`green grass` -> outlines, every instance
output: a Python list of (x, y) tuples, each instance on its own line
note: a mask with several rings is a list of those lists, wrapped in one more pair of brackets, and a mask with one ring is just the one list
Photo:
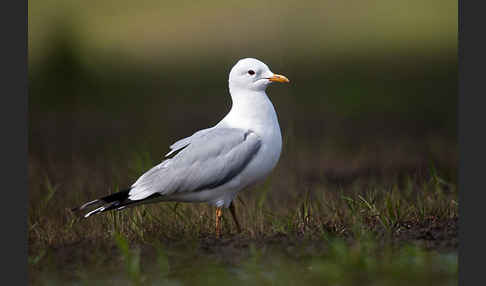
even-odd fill
[(303, 243), (298, 247), (264, 246), (257, 247), (253, 244), (239, 250), (245, 256), (236, 263), (229, 261), (230, 252), (222, 253), (218, 256), (210, 255), (196, 255), (190, 247), (168, 250), (158, 244), (151, 246), (144, 252), (138, 244), (130, 245), (127, 239), (119, 235), (115, 235), (117, 249), (111, 253), (93, 253), (92, 255), (100, 258), (104, 255), (111, 257), (96, 265), (85, 264), (77, 268), (77, 273), (66, 273), (61, 270), (53, 271), (54, 267), (46, 267), (38, 275), (43, 278), (36, 281), (35, 285), (65, 285), (66, 281), (78, 281), (83, 284), (96, 285), (143, 285), (152, 284), (175, 285), (213, 285), (217, 283), (236, 285), (391, 285), (399, 285), (456, 285), (458, 276), (457, 254), (432, 252), (413, 245), (406, 245), (400, 248), (384, 247), (371, 237), (352, 243), (337, 238), (333, 238), (314, 245)]
[[(410, 176), (390, 184), (372, 184), (365, 185), (359, 181), (345, 188), (321, 185), (303, 190), (288, 191), (279, 198), (279, 191), (272, 189), (272, 182), (276, 177), (272, 176), (267, 183), (251, 192), (241, 193), (236, 201), (237, 210), (243, 230), (242, 237), (249, 239), (263, 239), (277, 235), (300, 236), (311, 239), (318, 239), (328, 234), (354, 238), (359, 238), (368, 233), (372, 233), (391, 238), (398, 235), (405, 225), (410, 224), (414, 225), (433, 220), (448, 220), (458, 218), (457, 190), (455, 184), (445, 181), (433, 168), (427, 181), (419, 181)], [(77, 192), (58, 191), (62, 186), (54, 185), (46, 178), (35, 201), (31, 201), (29, 216), (29, 243), (31, 247), (31, 254), (35, 256), (42, 250), (54, 246), (61, 246), (83, 240), (110, 241), (117, 233), (133, 242), (144, 242), (162, 239), (168, 241), (179, 239), (194, 239), (214, 235), (214, 208), (204, 204), (192, 204), (171, 202), (145, 205), (95, 216), (85, 220), (75, 216), (69, 209), (95, 197), (82, 194)], [(236, 230), (228, 211), (224, 211), (223, 232), (225, 236), (232, 236)], [(137, 158), (133, 173), (140, 173), (151, 165), (152, 161), (144, 155)], [(105, 193), (99, 192), (96, 196), (106, 195), (119, 189), (117, 184), (110, 187)]]

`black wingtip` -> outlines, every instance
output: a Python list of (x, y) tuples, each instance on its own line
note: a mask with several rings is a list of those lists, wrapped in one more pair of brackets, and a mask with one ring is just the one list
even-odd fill
[(99, 199), (99, 201), (101, 201), (104, 203), (110, 203), (118, 201), (118, 202), (122, 202), (128, 199), (130, 188), (128, 189), (122, 190), (118, 192), (114, 193)]
[(72, 208), (71, 211), (76, 212), (84, 209), (89, 206), (95, 204), (100, 203), (103, 201), (100, 199), (96, 199), (98, 200), (94, 200), (86, 203), (78, 207)]
[[(72, 212), (78, 212), (85, 209), (90, 206), (94, 205), (99, 207), (93, 211), (88, 212), (87, 214), (83, 215), (84, 219), (91, 215), (97, 213), (112, 209), (115, 206), (123, 203), (128, 200), (128, 196), (130, 189), (126, 189), (119, 192), (111, 194), (107, 196), (86, 203), (78, 207), (72, 208), (71, 209)], [(103, 206), (99, 206), (100, 204)]]
[(163, 195), (156, 193), (149, 196), (143, 199), (139, 200), (129, 200), (129, 193), (130, 189), (126, 189), (116, 193), (111, 194), (105, 197), (92, 201), (86, 203), (79, 207), (70, 209), (74, 212), (82, 210), (89, 206), (95, 205), (97, 207), (81, 215), (85, 219), (95, 214), (101, 213), (112, 210), (120, 210), (126, 207), (135, 205), (138, 203), (147, 203), (152, 200)]

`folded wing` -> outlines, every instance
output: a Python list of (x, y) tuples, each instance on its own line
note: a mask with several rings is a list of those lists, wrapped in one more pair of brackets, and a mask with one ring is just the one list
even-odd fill
[(214, 188), (229, 182), (242, 171), (253, 158), (261, 146), (260, 138), (250, 130), (231, 128), (211, 128), (202, 130), (191, 136), (178, 141), (171, 146), (172, 151), (165, 156), (169, 156), (172, 152), (179, 151), (173, 158), (165, 160), (142, 175), (131, 187), (129, 194), (129, 200), (140, 200), (156, 193), (163, 195), (168, 195), (179, 192), (192, 192)]

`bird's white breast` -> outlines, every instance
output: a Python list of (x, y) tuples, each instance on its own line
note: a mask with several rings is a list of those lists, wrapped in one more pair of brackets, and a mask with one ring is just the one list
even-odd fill
[(249, 92), (236, 95), (233, 95), (233, 105), (231, 110), (223, 120), (219, 124), (235, 128), (247, 129), (252, 131), (261, 139), (262, 143), (261, 148), (239, 177), (241, 184), (241, 188), (251, 185), (265, 178), (275, 166), (279, 159), (282, 148), (282, 141), (281, 132), (275, 108), (265, 93), (266, 92)]

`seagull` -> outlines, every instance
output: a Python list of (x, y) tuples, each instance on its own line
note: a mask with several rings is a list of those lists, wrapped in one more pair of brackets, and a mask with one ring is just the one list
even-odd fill
[(265, 63), (253, 58), (245, 58), (238, 61), (232, 68), (229, 74), (228, 86), (232, 101), (232, 108), (221, 121), (212, 127), (198, 131), (188, 137), (179, 140), (172, 144), (163, 161), (149, 170), (136, 180), (129, 188), (86, 203), (72, 210), (76, 212), (84, 210), (89, 207), (94, 209), (84, 214), (84, 218), (112, 210), (119, 210), (137, 205), (165, 201), (207, 203), (216, 207), (216, 218), (215, 231), (217, 236), (221, 236), (221, 219), (224, 208), (229, 208), (238, 232), (241, 232), (233, 201), (239, 191), (250, 187), (264, 180), (277, 164), (282, 150), (282, 137), (275, 108), (266, 93), (266, 89), (272, 82), (288, 83), (289, 81), (285, 76), (273, 73)]

